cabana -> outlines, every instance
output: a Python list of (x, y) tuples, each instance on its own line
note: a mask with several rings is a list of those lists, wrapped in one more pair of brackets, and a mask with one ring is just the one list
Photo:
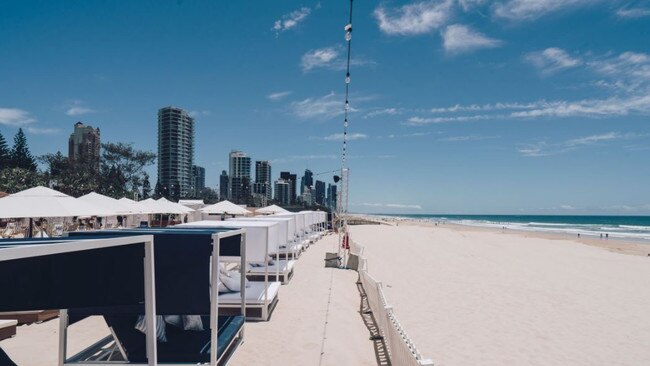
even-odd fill
[[(78, 200), (81, 200), (115, 213), (116, 214), (110, 217), (122, 216), (126, 218), (142, 213), (137, 207), (110, 197), (99, 194), (94, 191), (78, 198)], [(109, 224), (107, 219), (106, 226), (113, 226), (110, 228), (115, 228), (119, 224), (116, 220)], [(126, 223), (123, 223), (124, 228), (128, 226)]]
[(302, 245), (305, 250), (309, 245), (309, 241), (305, 236), (307, 231), (305, 218), (305, 214), (291, 212), (289, 213), (285, 213), (275, 214), (268, 217), (277, 217), (294, 218), (295, 222), (296, 230), (296, 234), (298, 243)]
[[(281, 283), (269, 281), (269, 269), (268, 264), (277, 247), (279, 236), (279, 225), (274, 222), (215, 221), (208, 220), (173, 226), (172, 228), (180, 229), (232, 228), (243, 229), (246, 233), (246, 264), (240, 267), (240, 273), (245, 274), (248, 263), (252, 266), (259, 265), (264, 266), (264, 281), (251, 281), (245, 293), (246, 309), (246, 319), (267, 321), (272, 313), (279, 299), (279, 291)], [(229, 309), (236, 311), (243, 295), (235, 292), (219, 294), (220, 307), (223, 314), (230, 314)]]
[(279, 281), (283, 284), (287, 284), (294, 274), (294, 266), (296, 261), (293, 257), (291, 258), (280, 259), (281, 250), (292, 246), (295, 233), (295, 220), (292, 218), (256, 217), (250, 218), (240, 218), (228, 220), (225, 222), (274, 222), (279, 225), (277, 247), (275, 251), (275, 255), (271, 254), (273, 258), (273, 264), (262, 267), (257, 266), (249, 268), (247, 272), (247, 278), (253, 281), (263, 281), (267, 276), (266, 272), (268, 271), (268, 277), (269, 281)]
[[(155, 244), (155, 277), (158, 289), (165, 289), (156, 293), (156, 313), (164, 316), (165, 323), (171, 324), (168, 317), (176, 318), (181, 315), (185, 324), (187, 315), (200, 319), (200, 329), (184, 330), (175, 326), (165, 326), (167, 342), (159, 343), (158, 350), (159, 361), (179, 364), (211, 362), (210, 365), (225, 364), (243, 339), (243, 327), (245, 310), (245, 303), (241, 301), (236, 312), (231, 312), (230, 316), (223, 316), (219, 302), (218, 291), (211, 292), (212, 285), (221, 283), (220, 262), (227, 261), (236, 261), (241, 264), (245, 263), (245, 235), (243, 230), (219, 229), (189, 230), (163, 229), (134, 229), (97, 232), (73, 233), (74, 237), (123, 236), (147, 233), (153, 236)], [(142, 342), (137, 342), (138, 333), (134, 328), (136, 318), (130, 309), (107, 313), (101, 308), (98, 315), (103, 315), (121, 342), (119, 351), (130, 360), (141, 360), (143, 356)], [(76, 320), (80, 317), (98, 314), (97, 309), (81, 309), (69, 315)], [(240, 284), (242, 293), (246, 294), (245, 280), (243, 277)], [(212, 351), (213, 336), (217, 336), (216, 353)], [(212, 359), (213, 354), (219, 355), (216, 359)], [(95, 352), (89, 349), (88, 354)]]

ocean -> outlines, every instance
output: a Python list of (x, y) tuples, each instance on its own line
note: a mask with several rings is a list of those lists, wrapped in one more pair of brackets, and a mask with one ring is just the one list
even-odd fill
[(505, 227), (509, 229), (570, 234), (575, 235), (579, 234), (587, 236), (598, 237), (607, 235), (613, 238), (630, 239), (646, 241), (650, 243), (650, 216), (581, 216), (559, 215), (443, 215), (421, 214), (376, 214), (382, 216), (400, 217), (416, 219), (445, 222), (474, 226), (500, 228)]

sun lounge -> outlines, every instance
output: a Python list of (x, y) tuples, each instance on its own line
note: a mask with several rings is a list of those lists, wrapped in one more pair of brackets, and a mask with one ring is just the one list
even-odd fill
[(28, 324), (39, 323), (55, 318), (59, 316), (59, 310), (35, 310), (33, 311), (22, 311), (4, 312), (0, 312), (0, 319), (14, 319), (18, 321), (18, 325)]
[[(246, 234), (246, 264), (239, 267), (242, 272), (248, 265), (264, 264), (264, 282), (250, 282), (250, 287), (246, 289), (245, 297), (246, 303), (246, 320), (256, 320), (267, 321), (278, 303), (280, 282), (272, 282), (269, 278), (270, 271), (267, 264), (276, 250), (279, 237), (279, 226), (276, 222), (232, 221), (224, 221), (208, 220), (178, 225), (173, 228), (180, 229), (231, 228), (243, 229)], [(220, 308), (223, 314), (228, 314), (238, 308), (236, 304), (242, 298), (240, 293), (219, 294)]]

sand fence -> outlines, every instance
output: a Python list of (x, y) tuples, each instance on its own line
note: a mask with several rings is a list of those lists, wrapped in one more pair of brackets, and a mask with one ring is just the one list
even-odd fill
[(368, 265), (366, 257), (364, 255), (364, 247), (360, 245), (353, 240), (350, 240), (350, 253), (359, 256), (359, 266), (358, 271), (361, 284), (364, 288), (370, 310), (377, 324), (378, 330), (387, 348), (391, 364), (395, 365), (416, 366), (428, 366), (433, 365), (433, 361), (423, 357), (415, 345), (401, 325), (388, 302), (384, 294), (382, 283), (371, 276), (368, 271)]

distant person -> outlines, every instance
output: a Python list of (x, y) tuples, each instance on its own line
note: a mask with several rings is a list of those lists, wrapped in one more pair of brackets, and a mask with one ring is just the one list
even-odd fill
[(221, 221), (225, 221), (226, 215), (225, 217), (225, 213), (222, 213), (221, 216)]
[(608, 238), (608, 233), (605, 234), (606, 238), (607, 240)]
[(603, 237), (603, 235), (601, 232), (600, 234), (600, 239), (604, 238)]
[(184, 215), (184, 221), (183, 219), (184, 223), (188, 223), (188, 215)]
[(577, 234), (578, 238), (580, 238), (580, 233)]

